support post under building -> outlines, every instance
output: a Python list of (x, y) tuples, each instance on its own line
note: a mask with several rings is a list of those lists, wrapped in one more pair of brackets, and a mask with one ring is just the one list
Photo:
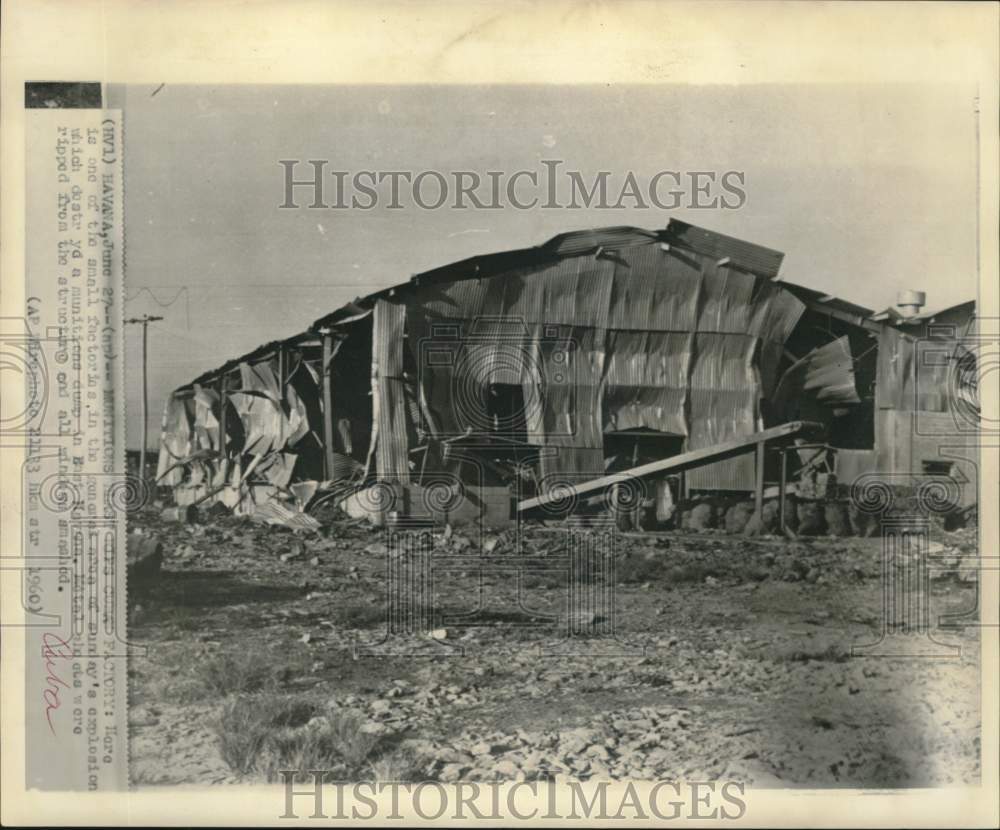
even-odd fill
[(328, 480), (332, 477), (334, 464), (333, 457), (333, 425), (331, 377), (331, 366), (333, 354), (332, 343), (332, 335), (325, 330), (322, 334), (322, 368), (324, 439), (325, 476)]

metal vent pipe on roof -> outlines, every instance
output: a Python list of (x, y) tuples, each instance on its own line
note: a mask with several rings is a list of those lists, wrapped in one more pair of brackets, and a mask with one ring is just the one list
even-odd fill
[(922, 291), (906, 289), (898, 292), (896, 304), (903, 316), (910, 317), (917, 315), (926, 303), (926, 293)]

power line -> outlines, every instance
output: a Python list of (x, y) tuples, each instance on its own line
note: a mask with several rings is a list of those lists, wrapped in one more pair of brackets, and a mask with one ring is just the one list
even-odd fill
[(145, 286), (140, 287), (131, 297), (126, 296), (124, 301), (127, 303), (133, 301), (140, 295), (145, 292), (152, 299), (155, 304), (161, 308), (168, 308), (174, 304), (180, 298), (181, 294), (185, 294), (185, 308), (186, 328), (190, 329), (190, 316), (189, 295), (188, 286), (184, 285), (179, 289), (171, 300), (167, 301), (162, 301), (155, 295), (151, 289)]

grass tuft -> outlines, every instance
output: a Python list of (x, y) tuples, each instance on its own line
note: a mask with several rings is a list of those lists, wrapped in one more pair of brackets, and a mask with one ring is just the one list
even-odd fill
[(278, 685), (282, 669), (276, 665), (274, 658), (255, 650), (249, 650), (232, 653), (224, 653), (205, 660), (199, 665), (197, 675), (207, 694), (222, 697), (232, 694), (246, 694), (274, 688)]
[(222, 757), (231, 768), (239, 774), (260, 776), (269, 782), (279, 780), (280, 771), (330, 770), (348, 776), (359, 776), (374, 754), (379, 742), (379, 737), (364, 729), (364, 722), (350, 714), (320, 714), (320, 707), (315, 701), (299, 696), (264, 693), (255, 695), (242, 695), (228, 700), (216, 725)]
[(373, 780), (377, 783), (407, 783), (420, 779), (421, 767), (419, 760), (414, 753), (405, 749), (399, 749), (372, 762), (370, 767)]

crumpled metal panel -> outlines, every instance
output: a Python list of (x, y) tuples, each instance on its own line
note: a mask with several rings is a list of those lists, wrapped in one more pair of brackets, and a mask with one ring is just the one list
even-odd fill
[(258, 478), (262, 478), (279, 488), (287, 488), (290, 483), (297, 457), (294, 453), (275, 452), (267, 456), (253, 471), (253, 475)]
[(525, 378), (525, 401), (531, 394), (539, 406), (528, 409), (528, 441), (543, 446), (591, 448), (595, 449), (603, 447), (603, 422), (601, 408), (601, 391), (605, 354), (604, 331), (595, 328), (559, 326), (554, 339), (544, 337), (544, 325), (537, 324), (532, 327), (534, 335), (525, 342), (526, 363), (532, 368)]
[(161, 426), (160, 444), (157, 468), (157, 480), (162, 486), (177, 487), (183, 482), (185, 472), (182, 467), (175, 467), (167, 473), (171, 466), (193, 454), (193, 431), (188, 410), (188, 402), (179, 395), (170, 395), (165, 402)]
[(219, 407), (219, 396), (217, 392), (196, 384), (193, 397), (194, 405), (194, 420), (195, 444), (198, 449), (208, 449), (216, 451), (220, 450), (220, 425), (216, 413)]
[[(293, 448), (311, 432), (306, 404), (292, 385), (286, 384), (284, 391), (288, 422), (287, 431), (286, 445)], [(317, 400), (319, 397), (319, 390), (315, 383), (312, 386), (312, 390)]]
[(690, 332), (634, 331), (608, 331), (606, 342), (607, 355), (603, 391), (603, 424), (605, 432), (647, 428), (679, 436), (688, 436), (688, 429), (685, 408), (688, 395), (688, 381), (694, 334)]
[(290, 431), (288, 421), (281, 408), (277, 379), (268, 361), (255, 364), (240, 363), (241, 388), (228, 393), (229, 398), (240, 417), (245, 435), (244, 452), (251, 455), (264, 455), (285, 446)]

